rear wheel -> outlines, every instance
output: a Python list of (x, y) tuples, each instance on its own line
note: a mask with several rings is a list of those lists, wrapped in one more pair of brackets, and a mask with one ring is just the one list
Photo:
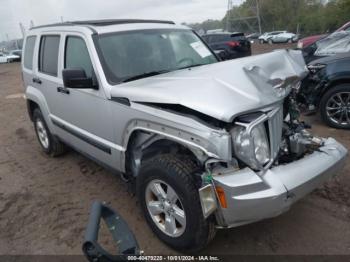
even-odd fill
[(44, 152), (49, 155), (53, 157), (55, 157), (61, 155), (66, 152), (66, 146), (53, 136), (48, 128), (40, 110), (36, 108), (33, 113), (33, 119), (35, 132), (39, 142)]
[(290, 39), (288, 41), (289, 44), (293, 43), (293, 41), (294, 40)]
[(350, 84), (343, 84), (332, 88), (327, 92), (325, 94), (322, 98), (320, 104), (320, 110), (323, 121), (327, 124), (332, 127), (346, 129), (350, 129)]
[(142, 165), (137, 181), (137, 191), (143, 213), (149, 225), (157, 236), (164, 242), (175, 249), (183, 251), (195, 251), (204, 248), (215, 235), (215, 228), (212, 219), (204, 219), (200, 203), (198, 191), (193, 178), (193, 171), (198, 168), (191, 161), (183, 161), (177, 156), (169, 154), (164, 154), (145, 161)]

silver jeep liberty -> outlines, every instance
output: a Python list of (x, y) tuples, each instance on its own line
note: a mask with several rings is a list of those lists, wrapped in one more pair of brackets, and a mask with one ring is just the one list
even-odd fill
[(181, 251), (196, 250), (204, 247), (214, 237), (216, 229), (234, 227), (276, 216), (289, 209), (291, 205), (337, 173), (345, 161), (348, 150), (332, 138), (315, 137), (306, 130), (307, 125), (300, 121), (295, 98), (301, 79), (306, 76), (307, 72), (301, 53), (291, 50), (281, 50), (266, 54), (231, 61), (221, 62), (196, 33), (186, 27), (166, 21), (138, 20), (104, 20), (72, 22), (37, 27), (30, 30), (26, 36), (24, 57), (22, 64), (28, 110), (41, 146), (48, 155), (57, 156), (63, 153), (67, 145), (106, 167), (120, 174), (122, 178), (133, 184), (146, 220), (156, 235), (168, 245)]

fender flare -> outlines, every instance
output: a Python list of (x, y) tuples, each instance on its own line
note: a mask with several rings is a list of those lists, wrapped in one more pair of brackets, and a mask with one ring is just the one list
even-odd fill
[(42, 113), (46, 123), (51, 131), (54, 129), (52, 122), (49, 116), (50, 114), (49, 108), (45, 98), (43, 94), (38, 89), (31, 86), (28, 86), (26, 90), (25, 95), (28, 104), (28, 100), (29, 100), (37, 104)]

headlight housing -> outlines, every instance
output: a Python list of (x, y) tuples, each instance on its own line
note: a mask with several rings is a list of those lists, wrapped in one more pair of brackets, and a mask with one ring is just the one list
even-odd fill
[(240, 160), (254, 169), (257, 170), (263, 169), (264, 165), (266, 165), (270, 160), (270, 152), (269, 141), (267, 136), (266, 129), (264, 123), (262, 123), (249, 130), (243, 126), (238, 126), (234, 127), (231, 131), (233, 150), (236, 155)]

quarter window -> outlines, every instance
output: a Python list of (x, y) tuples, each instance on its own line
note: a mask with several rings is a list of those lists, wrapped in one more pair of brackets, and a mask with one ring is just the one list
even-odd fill
[(24, 53), (24, 67), (30, 70), (32, 70), (33, 64), (33, 57), (35, 44), (36, 40), (36, 36), (29, 36), (28, 38), (27, 36), (26, 43)]
[(40, 45), (39, 62), (39, 71), (46, 74), (54, 76), (57, 76), (58, 66), (58, 58), (59, 50), (60, 36), (52, 35), (48, 35), (46, 36), (42, 36)]
[(93, 68), (92, 65), (88, 50), (84, 40), (82, 38), (73, 36), (69, 36), (66, 41), (65, 62), (65, 68), (80, 68), (84, 69), (85, 72), (87, 77), (92, 77)]

